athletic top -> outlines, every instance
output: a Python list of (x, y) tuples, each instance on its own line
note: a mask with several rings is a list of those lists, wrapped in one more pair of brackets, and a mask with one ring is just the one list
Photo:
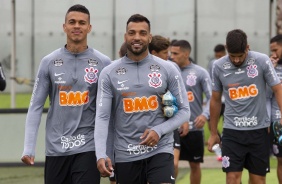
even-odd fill
[[(181, 69), (181, 73), (187, 93), (189, 103), (191, 111), (191, 113), (190, 122), (193, 123), (196, 118), (197, 117), (202, 114), (203, 115), (208, 119), (210, 114), (209, 109), (209, 104), (211, 96), (212, 87), (211, 86), (211, 80), (209, 75), (207, 71), (202, 67), (191, 62), (190, 64), (182, 68)], [(189, 123), (189, 131), (194, 131), (203, 130), (203, 128), (199, 129), (196, 128)], [(207, 101), (205, 106), (203, 107), (203, 95), (204, 93)]]
[(96, 104), (98, 77), (101, 71), (106, 65), (110, 64), (111, 60), (105, 55), (94, 49), (89, 48), (84, 52), (77, 54), (70, 53), (65, 47), (56, 50), (43, 58), (40, 64), (31, 99), (26, 121), (24, 148), (23, 155), (35, 156), (35, 145), (44, 104), (49, 94), (50, 106), (46, 121), (46, 156), (64, 156), (89, 151), (95, 151), (94, 140), (94, 131)]
[(268, 56), (264, 54), (252, 51), (249, 51), (244, 63), (239, 67), (234, 66), (230, 60), (228, 55), (221, 58), (214, 63), (212, 73), (213, 74), (212, 83), (214, 91), (222, 91), (225, 98), (225, 103), (224, 122), (223, 127), (225, 128), (239, 130), (250, 130), (268, 127), (270, 121), (267, 115), (266, 108), (266, 82), (270, 87), (281, 83)]
[[(189, 103), (186, 97), (186, 93), (180, 73), (172, 63), (161, 59), (155, 56), (149, 54), (144, 59), (138, 62), (130, 60), (127, 56), (115, 61), (104, 69), (101, 73), (99, 80), (99, 84), (97, 100), (98, 107), (96, 113), (95, 139), (97, 160), (107, 157), (106, 152), (106, 141), (108, 133), (109, 118), (113, 116), (115, 133), (114, 134), (114, 142), (115, 162), (129, 162), (147, 158), (159, 153), (168, 153), (173, 154), (173, 131), (183, 123), (189, 121), (190, 113)], [(162, 95), (168, 91), (168, 90), (176, 97), (179, 111), (172, 117), (168, 119), (163, 115)], [(160, 138), (158, 144), (153, 147), (149, 147), (145, 145), (140, 145), (141, 140), (140, 137), (146, 129), (154, 130)]]
[(0, 91), (1, 91), (5, 90), (6, 86), (6, 79), (4, 74), (3, 69), (1, 65), (1, 62), (0, 64)]
[[(275, 96), (271, 90), (272, 94), (271, 99), (271, 119), (272, 123), (274, 121), (280, 121), (281, 117), (281, 113), (275, 97)], [(275, 70), (281, 82), (282, 80), (282, 65), (277, 65), (275, 68)]]

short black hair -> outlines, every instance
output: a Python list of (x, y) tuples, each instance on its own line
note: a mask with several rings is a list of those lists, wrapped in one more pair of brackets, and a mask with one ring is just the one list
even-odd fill
[(180, 49), (185, 49), (190, 51), (190, 53), (192, 49), (190, 43), (188, 41), (184, 40), (178, 40), (176, 41), (171, 45), (174, 46), (182, 48)]
[(65, 16), (65, 21), (68, 14), (69, 13), (74, 11), (84, 13), (88, 15), (89, 17), (89, 23), (90, 21), (90, 13), (88, 9), (84, 6), (80, 4), (76, 4), (72, 6), (71, 6), (68, 10)]
[(225, 51), (225, 46), (222, 44), (217, 44), (214, 48), (214, 52), (221, 52)]
[(247, 41), (247, 36), (245, 32), (239, 29), (235, 29), (230, 31), (229, 31), (226, 38), (226, 43), (227, 51), (230, 53), (244, 53), (246, 50), (248, 44)]
[(137, 22), (146, 22), (148, 24), (149, 30), (149, 32), (151, 28), (150, 23), (150, 21), (144, 16), (139, 14), (135, 14), (131, 16), (128, 20), (126, 25), (129, 26), (127, 25), (131, 22), (139, 23)]
[(271, 38), (270, 43), (270, 44), (276, 42), (280, 45), (282, 45), (282, 34), (279, 34)]

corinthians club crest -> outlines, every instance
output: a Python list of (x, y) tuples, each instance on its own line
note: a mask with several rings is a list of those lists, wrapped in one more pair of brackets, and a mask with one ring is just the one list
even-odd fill
[(248, 78), (249, 77), (253, 78), (257, 76), (258, 76), (258, 74), (257, 65), (251, 65), (247, 66), (248, 73), (247, 71)]
[(88, 68), (85, 68), (86, 75), (85, 73), (84, 78), (85, 82), (88, 82), (89, 84), (96, 83), (98, 79), (98, 75), (97, 77), (98, 70), (92, 67)]
[(162, 81), (160, 77), (161, 77), (161, 74), (160, 73), (152, 72), (154, 73), (149, 73), (148, 76), (150, 78), (149, 81), (149, 86), (152, 87), (157, 88), (162, 86)]

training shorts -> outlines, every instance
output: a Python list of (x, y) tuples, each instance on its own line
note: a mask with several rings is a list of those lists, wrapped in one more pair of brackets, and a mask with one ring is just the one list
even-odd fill
[(185, 136), (180, 138), (181, 142), (180, 156), (180, 160), (186, 160), (190, 162), (203, 162), (204, 150), (204, 136), (203, 131), (191, 131)]
[(175, 130), (174, 131), (174, 145), (173, 145), (175, 149), (179, 149), (180, 151), (181, 146), (180, 139), (180, 135), (178, 129), (177, 129)]
[(82, 184), (80, 183), (87, 184), (100, 183), (100, 173), (97, 168), (96, 160), (96, 156), (94, 150), (89, 152), (85, 152), (67, 156), (46, 156), (44, 176), (45, 184)]
[(175, 183), (174, 172), (174, 158), (172, 154), (166, 153), (160, 153), (151, 157), (141, 160), (131, 162), (127, 162), (115, 163), (115, 170), (117, 183), (126, 184), (145, 184), (149, 183), (152, 184), (169, 183), (173, 184)]
[(241, 130), (223, 129), (222, 144), (222, 168), (224, 172), (241, 172), (245, 168), (251, 173), (256, 175), (265, 176), (268, 171), (269, 173), (269, 137), (267, 127), (262, 129), (252, 130)]

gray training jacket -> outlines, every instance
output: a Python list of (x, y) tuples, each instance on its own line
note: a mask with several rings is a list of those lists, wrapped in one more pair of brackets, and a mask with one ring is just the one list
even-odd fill
[[(115, 61), (104, 69), (101, 73), (99, 80), (99, 85), (97, 99), (97, 105), (95, 133), (96, 154), (98, 159), (108, 157), (106, 150), (108, 145), (106, 144), (108, 133), (109, 122), (112, 116), (114, 125), (114, 146), (115, 162), (128, 162), (145, 159), (159, 153), (168, 153), (173, 154), (173, 131), (183, 123), (189, 121), (190, 115), (190, 110), (189, 103), (187, 99), (186, 92), (180, 73), (172, 63), (149, 54), (144, 59), (138, 62), (133, 61), (126, 57), (127, 56)], [(179, 111), (172, 118), (168, 119), (163, 115), (162, 95), (167, 92), (168, 89), (177, 99)], [(158, 144), (153, 147), (144, 145), (140, 145), (141, 140), (140, 137), (146, 129), (154, 130), (160, 137)]]
[(64, 156), (89, 151), (95, 151), (94, 140), (94, 131), (96, 104), (96, 99), (98, 79), (101, 70), (111, 62), (109, 58), (95, 49), (88, 48), (86, 51), (78, 54), (72, 54), (64, 47), (56, 50), (42, 59), (37, 76), (34, 87), (26, 120), (24, 147), (23, 155), (34, 156), (37, 135), (42, 113), (43, 107), (48, 95), (50, 102), (46, 123), (46, 156)]
[(214, 63), (212, 73), (212, 86), (214, 91), (221, 91), (225, 98), (225, 102), (224, 123), (223, 127), (228, 129), (241, 130), (253, 130), (265, 128), (270, 125), (270, 120), (267, 114), (266, 103), (266, 83), (270, 86), (274, 86), (280, 83), (280, 79), (278, 77), (268, 56), (259, 52), (249, 51), (244, 63), (238, 67), (234, 66), (230, 60), (228, 55), (221, 58)]
[[(182, 68), (181, 69), (181, 73), (187, 93), (189, 103), (191, 111), (191, 116), (189, 126), (189, 131), (203, 131), (203, 128), (199, 129), (197, 129), (194, 125), (194, 120), (200, 115), (202, 115), (209, 119), (210, 113), (210, 101), (212, 90), (211, 80), (209, 75), (206, 69), (202, 68), (202, 67), (191, 62), (190, 64)], [(207, 102), (205, 106), (203, 108), (203, 94), (206, 96)]]

